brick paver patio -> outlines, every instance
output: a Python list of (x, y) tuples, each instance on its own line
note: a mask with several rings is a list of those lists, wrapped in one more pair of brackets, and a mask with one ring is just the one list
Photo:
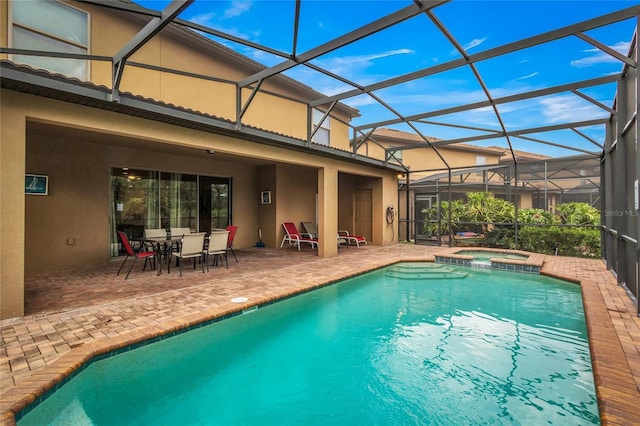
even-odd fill
[[(217, 267), (207, 273), (187, 268), (182, 279), (176, 270), (157, 276), (154, 271), (142, 271), (138, 265), (126, 282), (123, 276), (115, 276), (119, 262), (81, 271), (69, 271), (28, 277), (25, 284), (26, 313), (25, 317), (1, 320), (0, 376), (2, 380), (0, 425), (13, 425), (13, 414), (32, 402), (53, 385), (95, 355), (227, 314), (237, 310), (276, 299), (400, 261), (432, 261), (435, 253), (451, 252), (456, 249), (401, 244), (387, 247), (341, 248), (338, 258), (319, 259), (312, 250), (254, 248), (237, 251), (239, 263), (231, 258), (228, 269)], [(602, 424), (640, 424), (640, 320), (636, 315), (637, 307), (600, 260), (545, 256), (542, 273), (581, 282)], [(231, 299), (238, 296), (247, 297), (249, 302), (242, 304), (232, 303)]]

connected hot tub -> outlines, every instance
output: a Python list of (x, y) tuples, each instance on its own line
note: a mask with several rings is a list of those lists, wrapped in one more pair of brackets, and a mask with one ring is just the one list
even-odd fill
[(475, 248), (473, 249), (465, 249), (450, 253), (435, 254), (435, 259), (436, 263), (441, 263), (466, 266), (481, 268), (489, 268), (513, 271), (533, 273), (540, 273), (540, 268), (542, 264), (543, 255), (539, 255), (515, 250), (486, 249)]

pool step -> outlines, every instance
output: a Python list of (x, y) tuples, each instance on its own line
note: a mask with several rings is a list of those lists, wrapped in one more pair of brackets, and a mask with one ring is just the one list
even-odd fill
[[(445, 267), (445, 265), (440, 263), (411, 263), (407, 264), (394, 265), (389, 270), (400, 271), (405, 271), (409, 272), (414, 271), (441, 269)], [(451, 267), (446, 267), (449, 268)]]
[[(452, 278), (465, 278), (468, 274), (468, 272), (461, 272), (454, 268), (440, 264), (425, 264), (427, 265), (413, 266), (403, 265), (390, 267), (385, 275), (390, 278), (397, 278), (405, 280), (428, 280)], [(428, 265), (435, 265), (433, 266), (426, 266)]]

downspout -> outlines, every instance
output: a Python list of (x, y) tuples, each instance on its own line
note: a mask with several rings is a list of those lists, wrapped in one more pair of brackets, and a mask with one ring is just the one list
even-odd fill
[[(407, 218), (406, 225), (406, 241), (409, 242), (410, 240), (411, 217), (410, 212), (410, 174), (407, 170), (406, 175), (406, 214)], [(415, 217), (412, 219), (415, 221)], [(415, 243), (415, 237), (414, 240)], [(415, 216), (415, 212), (414, 215)]]
[(452, 189), (451, 184), (452, 174), (450, 166), (448, 169), (448, 191), (449, 195), (448, 206), (448, 229), (449, 243), (449, 247), (453, 247), (452, 226)]
[(514, 181), (515, 186), (514, 197), (514, 215), (515, 215), (514, 219), (515, 227), (514, 225), (515, 233), (515, 249), (518, 249), (518, 197), (518, 169), (517, 164), (519, 163), (514, 163), (515, 178)]

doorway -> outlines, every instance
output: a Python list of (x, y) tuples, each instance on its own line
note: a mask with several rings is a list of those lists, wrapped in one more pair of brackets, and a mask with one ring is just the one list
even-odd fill
[(414, 203), (415, 219), (415, 240), (416, 244), (436, 245), (441, 245), (442, 229), (441, 216), (439, 198), (439, 194), (416, 194)]
[(355, 235), (360, 235), (366, 237), (368, 241), (372, 241), (372, 189), (362, 189), (360, 190), (356, 190), (355, 195), (355, 227), (354, 231)]
[(232, 223), (230, 215), (231, 210), (230, 201), (230, 179), (205, 176), (200, 176), (199, 183), (199, 231), (209, 233), (214, 229), (223, 229)]

